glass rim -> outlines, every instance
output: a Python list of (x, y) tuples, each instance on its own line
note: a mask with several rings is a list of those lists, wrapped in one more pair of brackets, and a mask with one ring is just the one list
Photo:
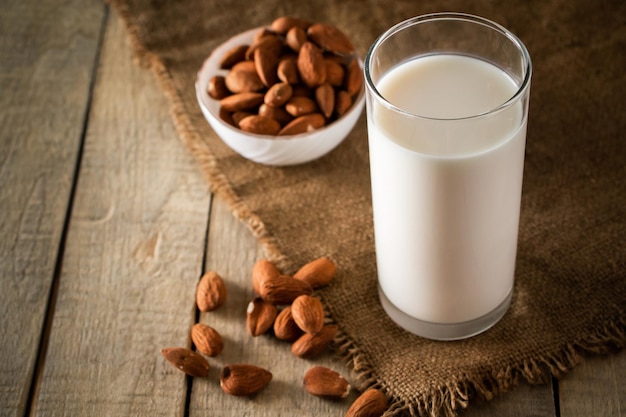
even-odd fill
[[(397, 23), (381, 34), (368, 49), (364, 62), (364, 75), (366, 87), (378, 101), (390, 109), (413, 118), (436, 121), (456, 121), (482, 118), (499, 112), (512, 106), (529, 88), (532, 72), (532, 65), (530, 55), (524, 43), (514, 34), (503, 26), (491, 20), (472, 14), (452, 12), (437, 12), (416, 16)], [(370, 68), (373, 55), (385, 40), (408, 27), (427, 22), (444, 20), (452, 21), (457, 20), (464, 21), (485, 26), (500, 33), (511, 41), (518, 49), (525, 62), (525, 73), (522, 81), (513, 95), (503, 103), (487, 111), (469, 116), (448, 118), (432, 117), (411, 113), (391, 103), (380, 93), (372, 79)]]

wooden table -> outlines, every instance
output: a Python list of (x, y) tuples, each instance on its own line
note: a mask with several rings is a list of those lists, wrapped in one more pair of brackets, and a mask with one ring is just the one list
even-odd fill
[[(303, 373), (315, 363), (335, 368), (351, 378), (349, 371), (331, 353), (314, 361), (299, 360), (290, 354), (289, 345), (265, 336), (252, 338), (245, 331), (245, 308), (252, 295), (250, 280), (252, 265), (263, 253), (252, 234), (232, 216), (223, 202), (213, 198), (197, 165), (178, 140), (164, 98), (151, 73), (135, 66), (120, 18), (97, 0), (37, 1), (5, 1), (0, 9), (0, 286), (0, 416), (295, 416), (343, 416), (356, 392), (344, 401), (331, 402), (307, 395), (301, 388)], [(558, 382), (533, 386), (524, 383), (508, 394), (470, 409), (467, 416), (585, 416), (626, 416), (626, 352), (588, 360)], [(222, 355), (211, 359), (212, 369), (207, 379), (190, 379), (164, 361), (159, 352), (163, 346), (190, 346), (189, 329), (197, 320), (211, 325), (221, 332), (227, 345)], [(268, 388), (253, 398), (230, 397), (222, 392), (217, 381), (220, 366), (238, 362), (254, 363), (272, 370), (275, 378)], [(228, 304), (216, 312), (197, 315), (194, 300), (196, 282), (205, 270), (216, 270), (229, 281)]]

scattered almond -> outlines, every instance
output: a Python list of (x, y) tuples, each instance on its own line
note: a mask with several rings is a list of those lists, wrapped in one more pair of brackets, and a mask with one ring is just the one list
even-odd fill
[(259, 295), (261, 295), (261, 286), (263, 282), (269, 279), (272, 279), (281, 275), (280, 271), (275, 265), (275, 264), (266, 259), (260, 259), (254, 264), (252, 272), (252, 283), (254, 291)]
[(304, 332), (298, 326), (293, 318), (291, 306), (286, 306), (277, 316), (274, 322), (273, 331), (274, 329), (274, 334), (278, 339), (292, 342), (298, 339)]
[(265, 369), (254, 365), (244, 364), (232, 364), (224, 367), (220, 374), (220, 387), (228, 394), (238, 396), (251, 396), (267, 386), (272, 381), (272, 373)]
[(309, 393), (316, 396), (332, 399), (340, 399), (345, 398), (350, 394), (351, 387), (347, 380), (338, 372), (329, 368), (320, 366), (314, 366), (308, 370), (304, 376), (303, 383), (304, 389)]
[(261, 282), (259, 287), (260, 295), (267, 302), (277, 305), (284, 305), (292, 303), (298, 296), (305, 294), (310, 295), (312, 292), (312, 287), (306, 282), (294, 279), (293, 277), (286, 275), (281, 275), (277, 276), (274, 276)]
[(210, 367), (206, 359), (199, 354), (186, 348), (176, 347), (170, 347), (161, 349), (162, 356), (175, 367), (188, 375), (196, 377), (207, 377)]
[(353, 403), (346, 413), (345, 417), (379, 417), (383, 414), (387, 407), (387, 401), (385, 396), (379, 389), (371, 388), (361, 394)]
[(273, 325), (278, 312), (277, 307), (274, 305), (265, 301), (261, 298), (257, 297), (249, 303), (247, 310), (247, 331), (254, 337), (258, 336), (267, 332)]
[(315, 334), (305, 333), (293, 343), (291, 349), (293, 354), (298, 357), (305, 359), (310, 359), (319, 355), (325, 351), (335, 336), (338, 330), (337, 325), (325, 325), (319, 333)]
[(219, 355), (223, 349), (224, 345), (223, 339), (219, 332), (213, 328), (205, 324), (197, 323), (191, 328), (191, 338), (198, 351), (208, 356), (213, 357)]
[(222, 306), (226, 299), (227, 295), (227, 289), (221, 276), (212, 270), (202, 276), (197, 286), (196, 293), (196, 302), (199, 310), (203, 312), (212, 311)]
[(314, 289), (316, 289), (328, 284), (334, 278), (336, 271), (336, 266), (331, 260), (325, 257), (322, 257), (308, 263), (301, 267), (293, 276), (296, 279), (308, 282)]
[(322, 303), (318, 298), (308, 295), (301, 295), (294, 300), (291, 306), (291, 310), (293, 318), (298, 327), (307, 333), (316, 334), (320, 332), (324, 325), (324, 311)]

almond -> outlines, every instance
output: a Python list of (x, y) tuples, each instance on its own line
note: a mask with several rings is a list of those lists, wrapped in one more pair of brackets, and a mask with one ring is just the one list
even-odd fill
[(260, 259), (254, 264), (252, 272), (252, 283), (254, 291), (259, 295), (261, 295), (261, 284), (266, 280), (275, 278), (281, 275), (280, 271), (275, 265), (275, 264), (266, 259)]
[(239, 62), (245, 60), (245, 55), (250, 45), (239, 45), (232, 48), (225, 53), (222, 57), (219, 64), (221, 69), (229, 69)]
[(281, 106), (287, 102), (291, 97), (293, 93), (293, 87), (288, 83), (281, 82), (273, 85), (269, 88), (265, 95), (264, 99), (264, 103), (270, 106), (277, 107)]
[(303, 333), (302, 331), (295, 322), (292, 313), (291, 306), (287, 306), (278, 314), (274, 322), (273, 330), (276, 337), (281, 340), (290, 341), (294, 341), (298, 339)]
[(278, 121), (265, 117), (257, 115), (253, 115), (244, 118), (239, 121), (239, 127), (244, 131), (251, 133), (266, 135), (276, 135), (280, 131), (281, 127), (280, 123)]
[(284, 44), (282, 40), (274, 34), (264, 36), (258, 39), (251, 45), (250, 45), (245, 54), (245, 60), (253, 60), (256, 49), (265, 49), (276, 56), (278, 56), (283, 48)]
[(220, 107), (219, 112), (219, 118), (222, 120), (226, 123), (234, 127), (238, 127), (238, 124), (234, 121), (232, 112), (228, 111), (222, 107)]
[(290, 84), (295, 84), (299, 83), (299, 76), (297, 66), (297, 59), (294, 57), (289, 57), (280, 60), (277, 70), (277, 75), (279, 79), (283, 82)]
[(297, 65), (301, 79), (308, 87), (315, 87), (326, 81), (326, 66), (324, 62), (324, 58), (321, 50), (317, 46), (312, 43), (307, 41), (302, 46), (298, 54)]
[(380, 417), (385, 411), (387, 407), (387, 401), (385, 396), (379, 389), (371, 388), (364, 392), (356, 399), (348, 410), (345, 416), (348, 417)]
[(196, 293), (196, 302), (199, 310), (203, 312), (213, 311), (223, 305), (226, 299), (227, 293), (227, 289), (221, 276), (212, 270), (202, 276), (197, 286)]
[(265, 301), (261, 298), (257, 297), (249, 303), (247, 310), (247, 329), (250, 334), (255, 337), (265, 333), (271, 328), (278, 313), (277, 307), (274, 305)]
[(161, 349), (162, 356), (175, 367), (188, 375), (196, 377), (207, 377), (210, 368), (209, 364), (205, 358), (199, 354), (186, 348), (176, 347), (170, 347)]
[(327, 119), (331, 117), (333, 113), (335, 101), (335, 93), (333, 88), (330, 84), (326, 82), (316, 88), (315, 93), (316, 102), (319, 108)]
[(307, 40), (307, 36), (305, 31), (301, 27), (295, 26), (290, 28), (286, 34), (286, 43), (293, 51), (298, 52), (302, 46)]
[(320, 366), (314, 366), (305, 373), (303, 381), (303, 385), (306, 392), (316, 396), (332, 399), (340, 399), (345, 398), (350, 394), (351, 387), (347, 380), (338, 372), (329, 368)]
[(292, 303), (298, 296), (305, 294), (310, 295), (312, 292), (312, 287), (307, 283), (303, 281), (297, 280), (290, 276), (284, 275), (280, 275), (263, 280), (260, 284), (259, 288), (261, 297), (268, 302), (277, 305), (284, 305)]
[(256, 393), (268, 385), (272, 379), (272, 373), (265, 369), (254, 365), (246, 364), (232, 364), (224, 367), (220, 373), (220, 387), (228, 394), (238, 396), (249, 396)]
[(363, 84), (363, 77), (362, 70), (357, 59), (352, 59), (348, 64), (347, 69), (347, 73), (345, 79), (345, 89), (350, 95), (354, 97), (361, 91)]
[(335, 111), (338, 116), (345, 114), (352, 105), (352, 98), (350, 94), (344, 90), (340, 90), (336, 95)]
[(245, 118), (253, 115), (255, 114), (248, 111), (237, 111), (233, 113), (232, 114), (232, 118), (234, 122), (235, 122), (237, 127), (239, 127), (241, 121)]
[(313, 113), (298, 117), (290, 122), (280, 130), (278, 134), (279, 136), (286, 135), (294, 135), (309, 132), (324, 126), (326, 122), (324, 116), (319, 113)]
[(220, 101), (220, 105), (226, 110), (232, 112), (242, 110), (249, 110), (259, 106), (262, 102), (263, 104), (264, 94), (261, 93), (249, 92), (235, 94), (226, 97)]
[(258, 74), (261, 80), (266, 87), (270, 87), (278, 81), (277, 70), (279, 62), (278, 55), (269, 48), (261, 48), (256, 49), (254, 53), (254, 63)]
[(254, 62), (250, 61), (244, 61), (235, 65), (228, 73), (225, 77), (225, 85), (230, 92), (233, 93), (252, 92), (259, 91), (265, 87), (257, 72)]
[(326, 72), (326, 81), (334, 87), (338, 87), (342, 86), (344, 82), (345, 72), (344, 66), (337, 62), (331, 59), (325, 58)]
[(231, 94), (226, 85), (224, 76), (219, 75), (211, 78), (208, 83), (207, 88), (207, 92), (209, 96), (215, 99), (220, 100), (225, 97)]
[(338, 330), (337, 325), (325, 325), (319, 333), (315, 334), (305, 333), (292, 344), (291, 349), (292, 353), (296, 356), (305, 359), (310, 359), (315, 357), (324, 352), (334, 338)]
[(301, 295), (294, 300), (291, 306), (292, 315), (295, 322), (301, 330), (307, 333), (316, 334), (320, 332), (324, 325), (324, 311), (322, 303), (318, 298), (308, 295)]
[(287, 34), (288, 30), (295, 26), (300, 28), (306, 30), (310, 23), (306, 20), (299, 18), (291, 16), (282, 16), (277, 18), (271, 23), (270, 28), (273, 31), (280, 34)]
[(266, 104), (262, 104), (259, 108), (258, 112), (259, 116), (261, 116), (273, 119), (279, 122), (282, 127), (295, 118), (287, 112), (283, 107), (276, 107), (270, 106)]
[(327, 285), (334, 278), (336, 271), (336, 266), (331, 260), (325, 257), (321, 257), (302, 266), (293, 276), (296, 279), (308, 282), (314, 289)]
[(191, 328), (191, 338), (198, 351), (208, 356), (213, 357), (219, 355), (223, 349), (224, 345), (223, 339), (219, 332), (218, 332), (213, 328), (205, 324), (197, 323)]
[(355, 50), (353, 45), (349, 38), (340, 30), (336, 27), (331, 25), (321, 23), (317, 23), (308, 27), (307, 32), (308, 38), (310, 39), (323, 49), (342, 55), (351, 55)]
[(297, 96), (289, 99), (285, 105), (286, 111), (293, 116), (296, 117), (316, 112), (318, 109), (317, 105), (315, 101), (307, 97), (301, 96)]

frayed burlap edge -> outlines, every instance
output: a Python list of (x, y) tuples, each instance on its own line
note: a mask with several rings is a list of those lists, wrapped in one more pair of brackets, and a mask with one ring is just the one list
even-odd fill
[(594, 354), (605, 354), (622, 349), (626, 346), (626, 318), (620, 317), (618, 321), (609, 323), (575, 342), (566, 344), (539, 357), (525, 359), (520, 362), (501, 369), (488, 369), (471, 373), (460, 373), (454, 380), (443, 386), (433, 387), (427, 392), (417, 392), (404, 399), (394, 398), (390, 390), (380, 382), (371, 366), (363, 359), (360, 350), (347, 335), (341, 333), (336, 340), (335, 349), (340, 357), (344, 359), (347, 366), (353, 370), (362, 390), (371, 387), (375, 387), (387, 392), (389, 399), (389, 406), (383, 417), (409, 416), (414, 417), (454, 417), (462, 410), (467, 408), (470, 402), (487, 401), (508, 391), (518, 385), (520, 378), (530, 384), (541, 384), (548, 383), (551, 377), (559, 378), (576, 367), (585, 357)]
[[(394, 398), (392, 392), (380, 379), (350, 336), (340, 331), (333, 344), (336, 353), (352, 371), (360, 390), (376, 386), (389, 396), (389, 405), (383, 417), (395, 417), (406, 415), (413, 417), (453, 417), (470, 404), (470, 400), (490, 400), (516, 386), (521, 378), (531, 384), (547, 383), (552, 376), (558, 378), (578, 365), (585, 355), (607, 353), (611, 348), (622, 349), (626, 343), (626, 318), (620, 318), (619, 322), (613, 322), (574, 343), (570, 343), (538, 358), (528, 358), (517, 365), (506, 368), (459, 374), (455, 380), (444, 386), (434, 387), (428, 392), (415, 393), (406, 399)], [(159, 56), (146, 49), (140, 42), (136, 27), (131, 24), (131, 15), (125, 4), (116, 0), (105, 0), (122, 17), (137, 64), (152, 71), (170, 103), (170, 111), (179, 138), (198, 162), (212, 192), (227, 203), (233, 215), (247, 226), (262, 245), (268, 258), (281, 267), (289, 263), (263, 222), (241, 199), (233, 190), (232, 185), (218, 167), (214, 156), (195, 128), (187, 113), (181, 96), (174, 86), (170, 72)]]

